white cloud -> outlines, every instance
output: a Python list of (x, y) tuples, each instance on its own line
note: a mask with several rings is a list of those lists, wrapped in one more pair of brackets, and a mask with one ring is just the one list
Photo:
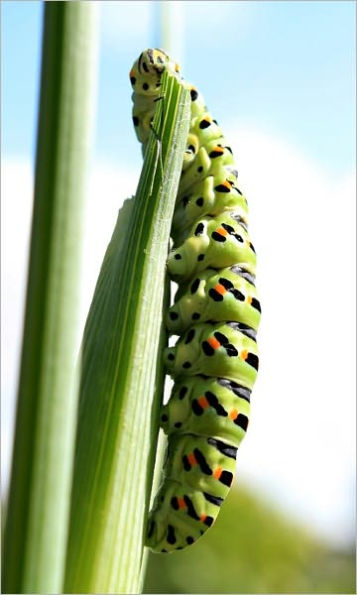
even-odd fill
[(12, 161), (3, 162), (1, 168), (1, 279), (2, 292), (1, 311), (1, 361), (2, 373), (1, 378), (2, 410), (1, 421), (2, 447), (1, 451), (2, 471), (2, 477), (5, 484), (8, 476), (14, 418), (15, 398), (17, 386), (17, 377), (23, 318), (23, 308), (27, 263), (29, 248), (29, 233), (32, 208), (32, 175), (29, 163)]
[(117, 166), (98, 162), (93, 169), (89, 181), (89, 189), (85, 215), (84, 228), (83, 249), (84, 255), (81, 294), (81, 320), (84, 325), (86, 316), (105, 251), (109, 242), (117, 219), (118, 211), (125, 199), (135, 194), (137, 184), (141, 170), (118, 170)]
[[(354, 308), (354, 178), (352, 174), (343, 180), (333, 180), (291, 147), (278, 140), (252, 130), (238, 131), (233, 122), (230, 128), (242, 185), (248, 197), (250, 209), (250, 230), (259, 258), (258, 283), (263, 311), (259, 340), (261, 359), (259, 378), (252, 397), (253, 409), (250, 429), (241, 449), (238, 465), (238, 480), (246, 479), (256, 484), (273, 498), (279, 506), (292, 511), (319, 531), (342, 542), (352, 536), (354, 474)], [(3, 217), (6, 232), (3, 236), (3, 279), (5, 316), (6, 364), (3, 368), (4, 396), (7, 400), (3, 413), (5, 447), (2, 454), (8, 458), (11, 413), (13, 409), (20, 326), (19, 322), (24, 284), (31, 195), (31, 174), (27, 164), (4, 162)], [(111, 235), (121, 202), (135, 191), (139, 172), (119, 171), (117, 166), (99, 164), (93, 169), (86, 216), (85, 259), (82, 287), (82, 323), (86, 314), (104, 252)]]
[(242, 172), (241, 182), (249, 201), (252, 239), (258, 253), (258, 283), (262, 304), (262, 321), (259, 337), (261, 367), (256, 388), (253, 392), (253, 412), (250, 430), (239, 465), (241, 477), (250, 477), (267, 486), (279, 501), (315, 527), (341, 540), (352, 537), (355, 442), (354, 368), (355, 364), (354, 332), (355, 326), (355, 248), (355, 177), (353, 173), (341, 181), (330, 179), (328, 175), (284, 143), (253, 131), (235, 131), (233, 122), (232, 145), (236, 149), (238, 169)]
[[(33, 194), (33, 175), (29, 162), (13, 160), (2, 160), (1, 189), (2, 210), (1, 227), (1, 269), (2, 291), (1, 316), (2, 368), (1, 385), (2, 401), (1, 405), (2, 413), (1, 422), (2, 444), (1, 461), (3, 485), (4, 490), (8, 481), (14, 419), (18, 372), (23, 319)], [(97, 164), (90, 177), (88, 185), (88, 198), (85, 213), (83, 247), (84, 252), (80, 299), (81, 299), (80, 322), (78, 330), (78, 344), (104, 253), (113, 231), (119, 209), (125, 198), (135, 193), (139, 171), (119, 171), (113, 166)]]

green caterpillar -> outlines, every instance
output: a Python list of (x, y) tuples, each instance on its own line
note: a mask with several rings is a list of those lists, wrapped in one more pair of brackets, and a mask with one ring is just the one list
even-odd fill
[[(168, 373), (176, 380), (169, 402), (162, 410), (161, 425), (168, 437), (168, 448), (163, 481), (155, 500), (148, 524), (147, 544), (154, 552), (169, 552), (182, 549), (196, 541), (214, 522), (232, 483), (235, 470), (237, 449), (247, 430), (250, 407), (250, 394), (258, 371), (258, 358), (256, 336), (261, 310), (255, 287), (256, 254), (247, 232), (247, 202), (237, 185), (237, 174), (231, 149), (227, 144), (217, 123), (208, 112), (201, 94), (191, 85), (184, 83), (191, 92), (191, 119), (171, 233), (174, 244), (167, 262), (170, 278), (179, 285), (174, 304), (168, 311), (166, 322), (169, 333), (181, 335), (175, 347), (166, 349), (164, 357)], [(133, 121), (137, 136), (144, 147), (148, 139), (163, 71), (167, 70), (179, 78), (179, 68), (163, 50), (149, 49), (142, 53), (129, 74), (133, 90)]]

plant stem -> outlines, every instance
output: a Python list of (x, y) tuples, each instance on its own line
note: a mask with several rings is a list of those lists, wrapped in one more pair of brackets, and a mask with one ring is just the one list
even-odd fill
[(92, 118), (93, 76), (95, 69), (95, 4), (78, 2), (45, 2), (40, 103), (36, 161), (35, 192), (26, 305), (12, 470), (4, 544), (3, 589), (9, 593), (52, 593), (61, 591), (66, 544), (78, 390), (75, 364), (78, 336), (79, 273), (81, 236), (80, 229), (84, 191), (84, 172), (88, 154)]

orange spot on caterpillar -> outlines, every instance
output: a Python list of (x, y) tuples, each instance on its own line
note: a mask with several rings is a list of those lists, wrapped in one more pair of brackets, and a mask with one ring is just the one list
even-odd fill
[(227, 236), (228, 234), (228, 232), (222, 227), (220, 227), (216, 229), (216, 232), (223, 236)]
[(208, 339), (208, 342), (213, 349), (217, 349), (219, 348), (221, 344), (220, 343), (216, 338), (212, 337)]
[(224, 149), (223, 148), (219, 146), (214, 146), (212, 150), (217, 153), (221, 153), (222, 154), (224, 153)]
[(191, 466), (193, 466), (197, 465), (197, 461), (195, 455), (192, 453), (191, 453), (187, 455), (187, 458)]
[(246, 360), (248, 356), (248, 352), (247, 350), (243, 350), (240, 355), (241, 359), (245, 360), (245, 358)]
[(247, 299), (248, 304), (251, 304), (252, 303), (252, 299), (254, 299), (250, 296), (248, 296)]
[(174, 66), (175, 72), (179, 72), (180, 71), (180, 67), (179, 67), (178, 63), (175, 63), (175, 68)]
[(222, 285), (221, 284), (217, 284), (214, 288), (215, 291), (221, 295), (223, 295), (227, 292), (226, 288)]
[(207, 516), (206, 514), (202, 514), (201, 516), (200, 514), (200, 520), (203, 522), (206, 520)]
[(204, 409), (208, 408), (210, 406), (206, 397), (204, 396), (200, 397), (199, 396), (198, 401), (197, 399), (199, 405)]
[(183, 509), (187, 506), (185, 501), (184, 498), (180, 497), (178, 497), (177, 500), (179, 509)]
[(237, 409), (235, 408), (230, 411), (229, 416), (232, 420), (235, 420), (237, 417), (239, 413)]
[(221, 478), (222, 472), (223, 471), (221, 467), (217, 467), (214, 471), (213, 474), (216, 479), (219, 480), (220, 476)]
[(226, 187), (226, 188), (230, 190), (231, 189), (231, 185), (229, 181), (227, 180), (225, 180), (221, 185)]

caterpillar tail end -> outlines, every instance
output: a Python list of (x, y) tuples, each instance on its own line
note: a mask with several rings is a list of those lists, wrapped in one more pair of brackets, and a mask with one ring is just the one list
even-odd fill
[(162, 517), (158, 508), (150, 512), (148, 522), (148, 527), (146, 541), (145, 545), (154, 553), (171, 553), (171, 552), (184, 549), (188, 544), (172, 525), (168, 525)]
[(200, 530), (194, 530), (192, 526), (183, 522), (178, 522), (168, 523), (167, 513), (159, 507), (152, 510), (149, 515), (147, 528), (147, 533), (145, 545), (154, 553), (170, 553), (182, 550), (191, 545), (204, 534), (208, 526), (204, 527)]
[(156, 497), (153, 507), (149, 514), (147, 529), (146, 545), (155, 553), (169, 553), (183, 549), (195, 543), (212, 525), (215, 521), (219, 511), (216, 498), (215, 502), (207, 500), (201, 491), (166, 478)]

